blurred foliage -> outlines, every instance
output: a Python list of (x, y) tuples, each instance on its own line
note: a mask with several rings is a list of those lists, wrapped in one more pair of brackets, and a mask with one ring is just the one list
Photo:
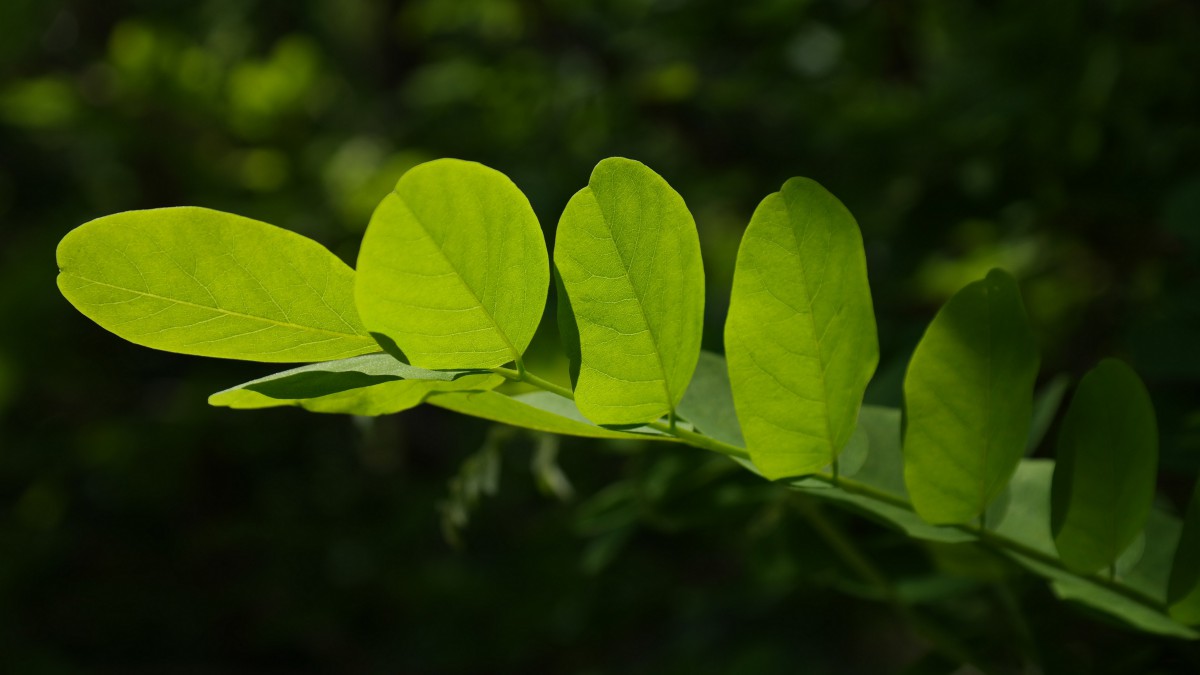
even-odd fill
[[(205, 395), (271, 369), (154, 353), (120, 342), (73, 311), (54, 289), (53, 246), (71, 226), (119, 210), (193, 203), (255, 217), (311, 235), (350, 261), (372, 208), (409, 165), (440, 155), (479, 160), (507, 173), (527, 192), (549, 236), (562, 207), (601, 157), (626, 154), (652, 165), (688, 200), (700, 227), (709, 283), (706, 348), (719, 349), (736, 245), (755, 203), (793, 174), (816, 178), (849, 205), (864, 230), (884, 356), (869, 401), (895, 405), (907, 356), (939, 303), (993, 264), (1018, 274), (1044, 351), (1044, 376), (1077, 375), (1104, 354), (1126, 357), (1147, 379), (1161, 419), (1164, 493), (1179, 505), (1200, 463), (1200, 7), (1186, 0), (1065, 0), (1053, 3), (844, 0), (438, 0), (7, 1), (0, 3), (0, 377), (0, 672), (558, 672), (597, 673), (946, 672), (962, 654), (892, 610), (822, 534), (821, 521), (845, 528), (891, 582), (978, 658), (1003, 668), (1040, 660), (1046, 672), (1196, 672), (1196, 647), (1136, 635), (1052, 600), (1043, 585), (951, 550), (921, 548), (854, 515), (820, 512), (697, 451), (566, 440), (556, 456), (527, 437), (493, 438), (498, 489), (477, 494), (456, 551), (442, 537), (438, 507), (466, 488), (459, 466), (490, 438), (488, 426), (430, 409), (368, 422), (280, 411), (242, 413), (206, 408)], [(563, 372), (550, 316), (530, 367)]]

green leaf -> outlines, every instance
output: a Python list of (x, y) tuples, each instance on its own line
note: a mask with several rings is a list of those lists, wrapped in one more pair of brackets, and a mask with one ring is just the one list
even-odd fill
[(814, 181), (793, 177), (778, 192), (767, 196), (755, 211), (739, 248), (725, 333), (726, 355), (738, 415), (752, 460), (769, 479), (812, 473), (834, 462), (851, 437), (867, 383), (879, 362), (877, 336), (861, 235), (853, 217), (837, 199)]
[(389, 414), (416, 407), (432, 392), (489, 390), (504, 382), (502, 376), (475, 371), (431, 371), (405, 364), (386, 354), (374, 354), (325, 363), (314, 364), (266, 376), (214, 394), (208, 399), (211, 405), (242, 409), (255, 409), (284, 406), (297, 406), (313, 412), (340, 413), (368, 416)]
[(916, 512), (934, 524), (965, 524), (980, 515), (1004, 487), (1024, 453), (1031, 423), (1033, 387), (1040, 359), (1016, 281), (1007, 272), (993, 269), (985, 279), (969, 284), (952, 297), (933, 320), (912, 356), (904, 383), (905, 416), (904, 447), (906, 483)]
[[(1119, 588), (1104, 583), (1096, 576), (1083, 576), (1011, 549), (1005, 549), (1005, 554), (1031, 571), (1049, 580), (1057, 597), (1090, 607), (1140, 630), (1179, 638), (1196, 639), (1199, 635), (1158, 608), (1166, 603), (1168, 578), (1171, 572), (1171, 556), (1179, 539), (1180, 525), (1178, 519), (1155, 508), (1149, 516), (1142, 534), (1146, 548), (1137, 562), (1118, 575)], [(1044, 472), (1043, 499), (1049, 503), (1050, 472)], [(1045, 539), (1049, 541), (1049, 528), (1043, 524)]]
[(1076, 602), (1098, 610), (1122, 622), (1140, 630), (1167, 636), (1194, 640), (1200, 635), (1155, 608), (1094, 581), (1074, 574), (1039, 560), (1008, 550), (1009, 557), (1036, 574), (1049, 579), (1056, 596), (1061, 599)]
[(555, 266), (553, 276), (555, 284), (556, 306), (556, 322), (558, 329), (561, 343), (568, 361), (568, 368), (572, 391), (577, 384), (582, 357), (581, 352), (580, 338), (572, 306), (566, 291), (563, 285), (561, 275)]
[(910, 508), (903, 505), (907, 500), (903, 477), (903, 464), (900, 446), (900, 429), (901, 415), (898, 409), (864, 405), (859, 415), (857, 432), (866, 435), (868, 450), (864, 463), (853, 476), (854, 481), (865, 485), (877, 493), (888, 497), (891, 502), (851, 492), (813, 479), (803, 479), (792, 484), (792, 488), (804, 491), (816, 497), (831, 501), (915, 538), (930, 541), (950, 543), (974, 541), (974, 535), (959, 529), (932, 525), (923, 520)]
[(985, 521), (986, 529), (995, 534), (1019, 543), (1024, 547), (1050, 557), (1057, 557), (1050, 528), (1050, 502), (1051, 482), (1055, 464), (1053, 460), (1037, 458), (1021, 460), (1001, 495), (989, 507)]
[(661, 177), (637, 161), (611, 157), (596, 165), (587, 187), (572, 196), (558, 224), (554, 258), (565, 292), (564, 303), (572, 307), (580, 341), (581, 361), (575, 391), (577, 404), (585, 416), (597, 424), (629, 424), (653, 421), (676, 410), (697, 364), (700, 348), (704, 302), (704, 275), (696, 226), (682, 198)]
[(669, 440), (675, 440), (654, 429), (640, 427), (625, 431), (605, 428), (594, 424), (586, 419), (571, 400), (549, 392), (537, 391), (510, 396), (488, 391), (471, 393), (438, 394), (430, 397), (427, 402), (433, 405), (464, 414), (514, 426), (552, 433), (595, 438)]
[(681, 417), (692, 423), (697, 430), (720, 441), (739, 447), (745, 447), (745, 442), (737, 418), (725, 359), (721, 355), (706, 351), (701, 351), (694, 375), (678, 407), (678, 412)]
[(1052, 493), (1052, 527), (1059, 556), (1069, 568), (1080, 573), (1089, 573), (1106, 568), (1115, 562), (1144, 526), (1154, 498), (1157, 468), (1158, 438), (1153, 406), (1141, 380), (1126, 364), (1114, 359), (1105, 359), (1083, 377), (1071, 401), (1058, 438), (1057, 464)]
[(1200, 625), (1200, 482), (1197, 482), (1183, 523), (1181, 536), (1175, 554), (1169, 582), (1168, 601), (1170, 605), (1170, 614), (1177, 620), (1189, 625)]
[(505, 175), (478, 163), (442, 158), (416, 166), (401, 177), (393, 192), (385, 197), (371, 218), (358, 259), (359, 274), (355, 293), (358, 309), (368, 329), (384, 344), (401, 352), (410, 364), (431, 369), (489, 368), (521, 360), (545, 309), (549, 283), (548, 258), (541, 229), (527, 198)]
[(1131, 593), (1141, 594), (1153, 605), (1165, 600), (1171, 553), (1179, 536), (1179, 520), (1159, 510), (1152, 510), (1144, 528), (1136, 533), (1144, 548), (1140, 551), (1130, 551), (1118, 561), (1116, 581), (1124, 591), (1105, 584), (1096, 578), (1073, 573), (1051, 563), (1030, 556), (1029, 551), (1053, 559), (1058, 558), (1050, 525), (1052, 483), (1057, 463), (1048, 459), (1022, 459), (1002, 497), (988, 509), (987, 526), (991, 533), (1019, 544), (1024, 552), (1010, 548), (1001, 549), (1011, 558), (1031, 571), (1050, 580), (1055, 592), (1059, 597), (1084, 604), (1144, 630), (1181, 637), (1191, 637), (1190, 631), (1168, 617), (1161, 611), (1131, 597)]
[(1143, 528), (1137, 535), (1133, 543), (1117, 561), (1116, 580), (1152, 600), (1158, 607), (1165, 607), (1167, 603), (1169, 582), (1174, 554), (1180, 539), (1183, 524), (1177, 516), (1157, 507), (1151, 509)]
[(316, 242), (287, 230), (239, 216), (196, 207), (179, 207), (119, 213), (93, 220), (69, 232), (57, 247), (58, 285), (64, 296), (81, 312), (106, 329), (131, 342), (151, 348), (193, 355), (270, 362), (326, 361), (380, 350), (359, 321), (353, 302), (354, 271)]

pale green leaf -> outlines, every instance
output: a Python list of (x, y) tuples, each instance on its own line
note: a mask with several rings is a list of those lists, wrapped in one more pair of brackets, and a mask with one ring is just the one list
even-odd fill
[[(1179, 520), (1160, 510), (1153, 510), (1129, 551), (1117, 561), (1117, 576), (1110, 586), (1093, 576), (1075, 574), (1053, 563), (1058, 557), (1051, 530), (1051, 491), (1057, 463), (1048, 459), (1022, 459), (1002, 495), (989, 509), (986, 522), (991, 534), (1016, 543), (1020, 548), (1005, 547), (1001, 549), (1012, 559), (1037, 574), (1050, 580), (1055, 591), (1060, 597), (1087, 605), (1144, 630), (1182, 637), (1191, 637), (1190, 631), (1168, 617), (1156, 606), (1164, 602), (1171, 554), (1179, 537)], [(1131, 596), (1139, 594), (1145, 599), (1140, 601)], [(1050, 560), (1034, 558), (1032, 553)]]
[[(1178, 519), (1155, 508), (1150, 514), (1141, 535), (1145, 548), (1139, 560), (1117, 576), (1117, 585), (1103, 582), (1101, 577), (1076, 574), (1053, 564), (1010, 549), (1005, 549), (1005, 554), (1031, 571), (1050, 580), (1053, 590), (1058, 597), (1085, 605), (1141, 630), (1179, 638), (1196, 639), (1200, 635), (1163, 611), (1167, 595), (1168, 578), (1171, 573), (1171, 556), (1179, 540), (1180, 526)], [(1044, 472), (1044, 501), (1049, 503), (1050, 472)], [(1042, 526), (1047, 542), (1049, 537), (1049, 526)]]
[(368, 416), (389, 414), (416, 407), (432, 392), (490, 390), (503, 382), (502, 376), (475, 371), (431, 371), (405, 364), (386, 354), (374, 354), (330, 362), (309, 365), (260, 378), (212, 395), (208, 400), (211, 405), (242, 409), (254, 409), (285, 406), (297, 406), (313, 412), (340, 413)]
[(1150, 509), (1143, 528), (1138, 533), (1133, 543), (1118, 560), (1116, 566), (1116, 580), (1155, 602), (1156, 606), (1165, 607), (1167, 603), (1170, 578), (1173, 559), (1182, 532), (1182, 522), (1179, 517), (1159, 507)]
[(1168, 597), (1171, 615), (1179, 621), (1189, 625), (1200, 625), (1200, 482), (1197, 482), (1183, 524), (1179, 543), (1174, 556), (1170, 579)]
[(793, 177), (779, 191), (766, 197), (755, 211), (739, 248), (725, 333), (726, 355), (737, 411), (752, 460), (769, 479), (809, 474), (833, 463), (852, 436), (864, 392), (878, 362), (877, 336), (861, 235), (853, 217), (835, 197), (812, 180)]
[(475, 393), (438, 394), (430, 397), (427, 402), (433, 405), (457, 412), (506, 424), (550, 433), (597, 438), (674, 440), (653, 429), (640, 427), (627, 430), (615, 430), (596, 425), (586, 419), (571, 400), (549, 392), (538, 391), (510, 396), (488, 391)]
[(907, 497), (903, 480), (903, 464), (900, 446), (900, 410), (874, 406), (863, 406), (859, 416), (856, 434), (866, 435), (868, 451), (864, 463), (853, 475), (853, 480), (888, 498), (887, 501), (845, 490), (811, 478), (795, 482), (791, 486), (820, 498), (831, 501), (915, 538), (930, 541), (949, 543), (973, 541), (975, 536), (961, 529), (931, 525), (922, 519), (905, 504)]
[(905, 417), (904, 448), (906, 484), (916, 512), (934, 524), (967, 523), (980, 515), (1004, 487), (1025, 452), (1031, 420), (1033, 389), (1040, 359), (1016, 281), (1003, 270), (992, 270), (985, 279), (969, 284), (952, 297), (933, 320), (912, 356), (904, 383)]
[(1154, 498), (1157, 468), (1158, 438), (1153, 406), (1141, 380), (1126, 364), (1114, 359), (1105, 359), (1082, 378), (1070, 403), (1058, 439), (1057, 462), (1052, 495), (1052, 523), (1054, 538), (1060, 557), (1071, 570), (1088, 573), (1106, 568), (1115, 562), (1144, 526)]
[(1057, 557), (1050, 528), (1050, 502), (1051, 482), (1055, 464), (1052, 459), (1021, 459), (1001, 495), (989, 505), (984, 522), (986, 529), (998, 535), (1018, 543), (1025, 548), (1052, 558)]
[(725, 359), (721, 355), (702, 350), (692, 379), (684, 396), (677, 407), (679, 415), (693, 424), (697, 430), (720, 441), (739, 447), (744, 447), (745, 443), (737, 418)]
[(298, 234), (251, 219), (198, 207), (178, 207), (119, 213), (88, 222), (67, 234), (57, 249), (59, 290), (78, 310), (106, 329), (141, 346), (186, 354), (268, 362), (326, 361), (380, 350), (359, 320), (353, 302), (354, 271), (322, 246)]
[(1051, 581), (1051, 585), (1057, 597), (1082, 604), (1100, 611), (1119, 621), (1146, 632), (1186, 639), (1196, 639), (1200, 635), (1154, 607), (1088, 578), (1079, 576), (1047, 563), (1014, 551), (1006, 551), (1008, 556), (1029, 570)]
[(640, 162), (612, 157), (597, 164), (586, 187), (571, 197), (558, 224), (554, 258), (566, 296), (563, 302), (572, 308), (580, 340), (581, 362), (575, 390), (577, 405), (587, 418), (598, 424), (627, 424), (649, 422), (674, 411), (685, 392), (699, 356), (704, 304), (704, 277), (696, 225), (682, 198), (659, 176)]
[(505, 175), (478, 163), (442, 158), (416, 166), (405, 173), (375, 211), (366, 232), (358, 260), (359, 272), (355, 295), (359, 311), (367, 328), (391, 351), (393, 346), (413, 365), (433, 369), (489, 368), (520, 360), (535, 331), (545, 307), (549, 284), (549, 265), (543, 234), (527, 198)]

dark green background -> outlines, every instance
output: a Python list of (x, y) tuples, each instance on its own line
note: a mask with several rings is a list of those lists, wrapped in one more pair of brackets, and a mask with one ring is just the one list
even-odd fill
[[(869, 400), (896, 405), (906, 358), (935, 309), (957, 288), (999, 264), (1019, 276), (1044, 354), (1044, 376), (1081, 373), (1106, 354), (1128, 359), (1146, 379), (1159, 412), (1164, 499), (1180, 506), (1200, 461), (1200, 6), (1188, 0), (1023, 2), (730, 0), (431, 0), (394, 4), (370, 0), (1, 1), (0, 18), (0, 672), (24, 673), (542, 672), (585, 673), (950, 672), (948, 667), (829, 550), (786, 494), (699, 452), (564, 440), (559, 458), (575, 496), (565, 503), (544, 494), (529, 470), (533, 438), (503, 438), (501, 492), (479, 503), (456, 551), (441, 534), (438, 507), (462, 461), (485, 442), (488, 425), (427, 408), (371, 422), (286, 411), (236, 412), (206, 407), (206, 395), (272, 368), (150, 352), (105, 333), (71, 308), (55, 289), (54, 245), (74, 225), (120, 210), (192, 203), (235, 212), (306, 233), (352, 261), (372, 208), (408, 165), (442, 155), (477, 160), (508, 173), (529, 196), (549, 235), (562, 207), (601, 157), (624, 154), (653, 166), (684, 196), (698, 220), (709, 278), (706, 347), (718, 351), (736, 245), (756, 202), (794, 175), (814, 177), (849, 205), (864, 233), (884, 355)], [(860, 518), (830, 511), (890, 579), (984, 662), (1007, 668), (1040, 661), (1048, 672), (1197, 672), (1196, 647), (1138, 635), (1055, 600), (1041, 582), (1021, 575), (998, 578), (995, 562), (913, 544)], [(542, 372), (562, 373), (549, 319), (531, 359)]]

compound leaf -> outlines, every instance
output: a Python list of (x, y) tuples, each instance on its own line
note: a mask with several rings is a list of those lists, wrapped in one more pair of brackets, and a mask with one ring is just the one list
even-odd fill
[(536, 391), (510, 396), (491, 391), (467, 393), (439, 394), (430, 397), (427, 402), (433, 405), (464, 414), (510, 425), (550, 433), (597, 438), (674, 440), (655, 430), (644, 427), (623, 431), (601, 427), (587, 420), (571, 400), (550, 392)]
[(937, 314), (912, 356), (904, 382), (905, 424), (903, 443), (906, 484), (916, 512), (934, 524), (962, 524), (979, 516), (1004, 487), (1024, 453), (1031, 423), (1033, 386), (1040, 360), (1016, 281), (1007, 273), (998, 269), (956, 293)]
[(725, 333), (726, 352), (736, 408), (752, 460), (769, 479), (809, 474), (831, 464), (852, 436), (864, 392), (878, 362), (877, 336), (861, 234), (851, 214), (834, 196), (812, 180), (795, 177), (784, 184), (781, 190), (766, 197), (755, 211), (739, 248)]
[(566, 296), (559, 305), (572, 308), (580, 341), (581, 359), (575, 390), (577, 404), (585, 416), (597, 424), (632, 424), (652, 421), (676, 410), (697, 364), (700, 348), (704, 302), (704, 275), (696, 226), (682, 198), (660, 176), (641, 163), (623, 158), (609, 158), (597, 164), (586, 187), (575, 194), (567, 204), (558, 226), (554, 258)]
[(1113, 564), (1144, 526), (1154, 498), (1158, 448), (1157, 430), (1153, 406), (1141, 380), (1126, 364), (1114, 359), (1105, 359), (1082, 378), (1070, 403), (1058, 438), (1057, 459), (1052, 495), (1052, 527), (1059, 556), (1070, 569), (1085, 574), (1097, 571)]
[(360, 250), (355, 298), (364, 323), (390, 351), (393, 346), (413, 365), (433, 369), (489, 368), (520, 360), (536, 329), (545, 307), (549, 284), (548, 256), (539, 223), (526, 197), (504, 174), (477, 163), (441, 158), (412, 168), (400, 178), (393, 192), (386, 196), (373, 214)]
[(211, 405), (242, 409), (255, 409), (285, 406), (297, 406), (313, 412), (340, 413), (368, 416), (389, 414), (416, 407), (432, 392), (490, 390), (503, 382), (502, 376), (475, 371), (431, 371), (405, 364), (386, 354), (373, 354), (330, 362), (309, 365), (260, 378), (212, 395), (208, 400)]
[(244, 217), (196, 207), (177, 207), (119, 213), (93, 220), (69, 232), (57, 248), (58, 286), (65, 297), (81, 312), (106, 329), (131, 342), (151, 348), (193, 355), (268, 362), (326, 361), (380, 350), (359, 321), (353, 302), (354, 271), (322, 246), (296, 233)]

